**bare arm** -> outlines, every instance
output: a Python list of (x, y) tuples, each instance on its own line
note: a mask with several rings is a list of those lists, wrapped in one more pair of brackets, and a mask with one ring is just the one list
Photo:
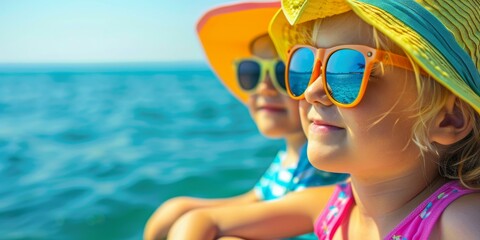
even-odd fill
[(201, 209), (190, 212), (181, 217), (172, 228), (168, 239), (175, 240), (185, 239), (196, 240), (213, 239), (224, 236), (233, 236), (248, 239), (268, 239), (286, 237), (298, 235), (313, 231), (313, 223), (318, 215), (326, 204), (333, 191), (334, 187), (330, 186), (328, 187), (321, 187), (309, 188), (299, 192), (291, 193), (280, 199), (272, 201), (255, 203), (242, 206), (216, 207), (218, 208)]
[(195, 209), (220, 206), (241, 205), (258, 201), (257, 197), (253, 190), (235, 197), (219, 199), (205, 199), (185, 197), (179, 197), (171, 199), (167, 201), (159, 207), (149, 219), (144, 230), (144, 239), (147, 240), (161, 239), (165, 238), (170, 228), (178, 218), (189, 211)]

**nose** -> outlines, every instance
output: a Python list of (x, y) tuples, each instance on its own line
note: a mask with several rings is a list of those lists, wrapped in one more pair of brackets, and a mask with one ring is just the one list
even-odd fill
[(264, 79), (261, 79), (258, 87), (256, 91), (259, 95), (260, 94), (268, 96), (274, 96), (278, 94), (278, 92), (275, 88), (272, 82), (269, 71), (267, 71), (265, 75)]
[(327, 106), (329, 106), (333, 105), (333, 103), (329, 98), (326, 93), (327, 90), (323, 83), (323, 76), (319, 75), (307, 88), (304, 94), (305, 98), (305, 100), (309, 103), (313, 105), (320, 104)]

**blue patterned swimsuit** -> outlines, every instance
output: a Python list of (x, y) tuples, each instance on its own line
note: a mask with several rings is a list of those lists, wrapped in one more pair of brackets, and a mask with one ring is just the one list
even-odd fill
[[(340, 174), (321, 171), (313, 167), (308, 160), (306, 152), (307, 145), (305, 144), (301, 150), (298, 163), (292, 166), (283, 167), (282, 163), (285, 159), (285, 151), (282, 150), (278, 152), (273, 162), (255, 186), (254, 189), (258, 197), (265, 201), (281, 198), (290, 192), (302, 190), (309, 187), (330, 185), (345, 181), (349, 176), (348, 174)], [(317, 239), (313, 233), (296, 237), (290, 239)]]

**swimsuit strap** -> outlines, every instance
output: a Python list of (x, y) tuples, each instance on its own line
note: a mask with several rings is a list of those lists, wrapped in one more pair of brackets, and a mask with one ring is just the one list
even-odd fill
[(451, 203), (460, 197), (477, 191), (465, 188), (457, 181), (450, 181), (445, 184), (424, 201), (413, 211), (392, 231), (387, 236), (384, 240), (405, 240), (424, 239), (428, 239), (433, 228), (443, 212), (449, 205)]
[(352, 192), (350, 183), (342, 183), (337, 185), (331, 198), (319, 217), (317, 219), (314, 226), (315, 233), (319, 240), (324, 240), (331, 239), (341, 223), (345, 217), (348, 213), (346, 211), (351, 208), (352, 203), (353, 204), (354, 200), (352, 196)]
[[(428, 239), (436, 223), (446, 208), (455, 200), (465, 195), (478, 192), (464, 187), (457, 181), (449, 181), (437, 190), (417, 207), (383, 239), (388, 240), (419, 240)], [(332, 239), (335, 233), (345, 217), (347, 217), (349, 211), (354, 203), (354, 200), (350, 183), (343, 183), (337, 185), (332, 196), (324, 209), (317, 219), (314, 226), (317, 237), (321, 240), (325, 240)]]

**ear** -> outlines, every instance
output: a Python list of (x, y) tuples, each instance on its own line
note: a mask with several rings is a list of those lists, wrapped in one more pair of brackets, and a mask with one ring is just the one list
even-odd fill
[(430, 141), (438, 143), (442, 145), (450, 145), (455, 143), (459, 141), (468, 135), (472, 131), (473, 127), (472, 121), (465, 112), (465, 110), (460, 101), (456, 96), (452, 94), (448, 99), (443, 109), (438, 114), (434, 120), (433, 123), (429, 131)]

